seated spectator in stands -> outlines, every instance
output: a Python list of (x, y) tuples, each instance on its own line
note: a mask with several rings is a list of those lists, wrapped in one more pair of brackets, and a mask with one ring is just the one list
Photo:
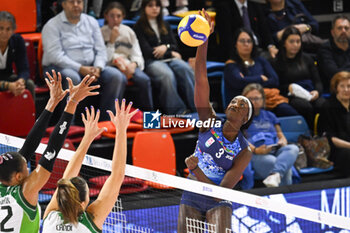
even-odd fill
[[(169, 15), (169, 10), (172, 12), (170, 13), (174, 15), (178, 14), (183, 13), (188, 11), (188, 0), (175, 0), (174, 3), (175, 6), (170, 6), (172, 5), (170, 0), (161, 0), (162, 5), (163, 9), (163, 16), (165, 16)], [(173, 9), (174, 11), (171, 10)]]
[(238, 29), (243, 27), (252, 32), (254, 40), (254, 44), (258, 45), (259, 48), (269, 51), (270, 56), (275, 57), (278, 51), (274, 44), (274, 42), (270, 32), (270, 29), (263, 11), (262, 5), (260, 3), (256, 3), (252, 1), (242, 0), (222, 0), (220, 1), (215, 1), (214, 3), (216, 10), (216, 29), (219, 35), (221, 51), (220, 55), (221, 55), (224, 61), (230, 58), (234, 44), (232, 43), (235, 33)]
[(331, 78), (337, 73), (341, 71), (350, 71), (350, 48), (349, 44), (350, 38), (350, 21), (348, 17), (344, 15), (339, 15), (333, 19), (331, 32), (332, 38), (319, 49), (318, 57), (319, 65), (320, 72), (324, 86), (328, 88)]
[(43, 55), (43, 68), (44, 72), (54, 69), (62, 74), (63, 78), (63, 88), (67, 87), (66, 77), (70, 77), (75, 85), (79, 83), (82, 77), (89, 74), (97, 77), (97, 83), (101, 85), (100, 94), (100, 102), (99, 107), (101, 110), (101, 120), (108, 120), (107, 109), (115, 111), (114, 100), (117, 98), (122, 99), (127, 80), (124, 74), (115, 67), (106, 66), (107, 57), (106, 50), (100, 28), (96, 19), (83, 13), (83, 0), (64, 0), (62, 3), (63, 11), (47, 22), (42, 31)]
[[(35, 86), (33, 81), (29, 79), (29, 68), (25, 43), (23, 39), (20, 34), (15, 34), (14, 32), (16, 29), (16, 24), (14, 16), (10, 13), (6, 11), (0, 11), (0, 91), (8, 91), (17, 96), (23, 93), (26, 88), (31, 92), (34, 100), (35, 98)], [(13, 62), (16, 69), (17, 74), (13, 73)]]
[(134, 31), (129, 27), (123, 24), (122, 21), (125, 16), (125, 8), (118, 2), (111, 2), (104, 11), (105, 22), (108, 23), (101, 28), (102, 34), (107, 47), (107, 59), (108, 63), (115, 66), (125, 74), (127, 78), (133, 82), (138, 88), (138, 102), (141, 110), (148, 111), (153, 110), (153, 104), (151, 84), (150, 78), (142, 71), (144, 68), (144, 61), (137, 37)]
[(190, 111), (192, 112), (196, 111), (194, 104), (194, 73), (191, 67), (186, 62), (181, 59), (181, 56), (177, 49), (176, 41), (168, 23), (163, 20), (161, 3), (160, 0), (143, 0), (140, 19), (137, 22), (134, 29), (138, 38), (145, 61), (145, 72), (151, 77), (152, 87), (157, 95), (157, 99), (163, 112), (167, 114), (179, 114)]
[(318, 130), (319, 135), (325, 132), (331, 146), (331, 151), (330, 160), (334, 162), (335, 168), (339, 169), (341, 173), (349, 177), (350, 173), (349, 165), (350, 163), (350, 72), (344, 71), (335, 74), (331, 80), (330, 87), (332, 95), (323, 106), (319, 119)]
[(271, 63), (279, 78), (279, 87), (281, 94), (289, 98), (289, 104), (301, 114), (306, 120), (311, 130), (313, 128), (314, 116), (317, 113), (324, 102), (324, 98), (321, 97), (323, 87), (316, 67), (313, 59), (302, 51), (301, 33), (296, 27), (290, 26), (285, 29), (281, 38), (279, 52), (276, 58)]
[(308, 11), (300, 0), (267, 0), (267, 6), (268, 10), (267, 15), (268, 23), (276, 43), (282, 38), (283, 31), (289, 26), (293, 25), (299, 30), (301, 34), (312, 31), (313, 33), (317, 33), (319, 27), (318, 23)]
[[(233, 44), (235, 45), (232, 58), (226, 64), (224, 70), (225, 92), (225, 97), (226, 103), (229, 103), (232, 98), (240, 94), (245, 86), (250, 83), (259, 83), (266, 88), (277, 88), (279, 84), (277, 75), (268, 61), (265, 59), (256, 55), (256, 46), (253, 41), (254, 41), (253, 36), (247, 29), (241, 28), (236, 33), (233, 39)], [(298, 115), (298, 113), (290, 106), (286, 103), (281, 103), (274, 108), (274, 112), (279, 116)]]
[(245, 87), (242, 93), (245, 96), (253, 103), (254, 109), (254, 117), (251, 125), (245, 132), (247, 138), (250, 144), (251, 149), (253, 153), (252, 161), (252, 166), (256, 179), (263, 179), (263, 183), (268, 187), (277, 187), (283, 185), (288, 185), (292, 184), (292, 173), (291, 169), (298, 155), (299, 151), (298, 146), (291, 144), (286, 144), (288, 143), (281, 129), (278, 118), (271, 112), (264, 109), (264, 105), (265, 99), (263, 87), (259, 84), (253, 83)]

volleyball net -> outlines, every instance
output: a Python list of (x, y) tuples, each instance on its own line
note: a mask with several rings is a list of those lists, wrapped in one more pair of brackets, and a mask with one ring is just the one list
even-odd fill
[[(224, 233), (235, 232), (291, 232), (295, 233), (302, 232), (350, 232), (350, 187), (345, 187), (327, 194), (327, 190), (321, 190), (321, 199), (317, 200), (308, 194), (302, 193), (292, 196), (303, 200), (303, 205), (292, 204), (285, 195), (279, 194), (267, 196), (258, 196), (192, 180), (130, 165), (126, 165), (126, 176), (123, 183), (118, 201), (106, 220), (102, 232), (136, 232), (173, 233), (177, 231), (179, 208), (181, 197), (184, 190), (212, 198), (223, 200), (232, 203), (232, 226)], [(92, 201), (98, 196), (99, 192), (110, 172), (112, 161), (86, 154), (80, 174), (88, 183), (90, 190), (90, 197)], [(73, 150), (62, 149), (59, 154), (51, 178), (40, 193), (39, 200), (40, 205), (44, 210), (56, 187), (57, 180), (60, 179), (68, 162), (74, 154)], [(204, 220), (205, 216), (199, 219), (186, 218), (186, 233), (207, 232), (205, 233), (217, 232), (217, 226)], [(25, 143), (23, 139), (8, 135), (0, 134), (0, 153), (11, 151), (17, 151)], [(46, 148), (46, 144), (40, 144), (33, 159), (28, 166), (35, 169), (38, 159)], [(205, 206), (199, 197), (197, 206)], [(318, 202), (315, 206), (310, 205), (311, 202)], [(324, 197), (327, 201), (321, 201)]]

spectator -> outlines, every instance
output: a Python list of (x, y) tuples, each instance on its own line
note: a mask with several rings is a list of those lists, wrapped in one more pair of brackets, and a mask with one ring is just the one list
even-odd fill
[(137, 35), (145, 61), (145, 71), (150, 77), (152, 82), (152, 86), (159, 94), (158, 98), (162, 109), (166, 114), (176, 114), (190, 111), (192, 112), (196, 111), (194, 104), (194, 73), (191, 67), (186, 62), (181, 59), (181, 56), (177, 49), (176, 41), (169, 25), (163, 20), (161, 3), (160, 0), (143, 0), (141, 10), (141, 14), (140, 18), (137, 22), (134, 29)]
[(289, 104), (301, 114), (306, 120), (310, 128), (313, 128), (314, 116), (319, 110), (324, 102), (324, 98), (321, 97), (323, 87), (316, 67), (313, 59), (302, 51), (301, 33), (296, 27), (290, 26), (285, 29), (282, 35), (280, 43), (280, 49), (276, 58), (271, 63), (278, 75), (279, 79), (281, 94), (289, 98)]
[(125, 74), (127, 78), (133, 82), (137, 86), (139, 91), (138, 100), (141, 109), (145, 111), (153, 110), (153, 105), (151, 83), (150, 78), (142, 71), (144, 68), (144, 61), (137, 37), (133, 30), (129, 27), (121, 23), (125, 16), (125, 8), (118, 2), (111, 2), (107, 7), (104, 13), (105, 21), (108, 25), (104, 25), (101, 29), (104, 40), (107, 46), (107, 57), (108, 63), (115, 66)]
[(323, 106), (319, 119), (319, 134), (326, 132), (331, 148), (330, 160), (334, 162), (335, 168), (340, 170), (340, 172), (348, 177), (350, 174), (349, 166), (350, 160), (350, 72), (344, 71), (335, 74), (331, 80), (330, 87), (332, 93), (331, 98), (326, 100), (326, 102)]
[[(124, 74), (116, 68), (110, 66), (106, 66), (107, 55), (100, 28), (96, 19), (83, 13), (83, 0), (64, 0), (62, 3), (63, 11), (47, 22), (42, 31), (43, 48), (44, 52), (43, 57), (43, 70), (47, 71), (54, 69), (60, 72), (64, 78), (69, 76), (75, 84), (79, 83), (82, 77), (88, 74), (97, 77), (97, 83), (101, 84), (100, 97), (101, 120), (107, 120), (109, 116), (105, 113), (107, 109), (114, 110), (114, 99), (118, 98), (122, 98), (126, 84), (126, 78)], [(68, 85), (64, 79), (63, 86), (65, 87)]]
[(269, 26), (273, 35), (274, 40), (277, 42), (281, 39), (284, 31), (288, 26), (293, 25), (299, 30), (301, 34), (303, 34), (312, 30), (312, 32), (317, 33), (318, 31), (318, 23), (307, 10), (304, 6), (300, 0), (267, 0), (267, 6), (269, 10), (267, 16)]
[[(35, 98), (35, 86), (33, 81), (29, 79), (29, 67), (28, 63), (26, 50), (25, 43), (23, 39), (20, 34), (13, 34), (16, 29), (16, 24), (14, 16), (10, 13), (6, 11), (0, 11), (0, 69), (0, 91), (9, 91), (16, 96), (22, 94), (26, 88), (31, 92), (34, 100)], [(17, 71), (17, 75), (13, 73), (13, 64), (14, 62)]]
[[(253, 36), (247, 29), (241, 28), (236, 33), (233, 39), (234, 49), (232, 59), (228, 60), (224, 69), (225, 93), (225, 97), (226, 103), (229, 103), (232, 98), (240, 94), (245, 86), (250, 83), (260, 83), (263, 87), (272, 88), (278, 87), (278, 77), (269, 62), (263, 58), (256, 55), (256, 46), (253, 41), (254, 41)], [(274, 109), (278, 114), (279, 116), (286, 115), (297, 115), (298, 113), (290, 106), (286, 103), (281, 103)]]
[(325, 43), (320, 49), (318, 55), (319, 64), (320, 72), (322, 76), (324, 86), (328, 89), (331, 78), (337, 73), (341, 71), (350, 71), (350, 49), (349, 45), (350, 35), (350, 22), (348, 17), (344, 15), (339, 15), (333, 19), (331, 33), (332, 37), (329, 42)]
[(176, 8), (172, 6), (170, 5), (172, 5), (170, 0), (161, 0), (162, 5), (163, 9), (163, 16), (165, 16), (169, 15), (169, 9), (171, 10), (173, 7), (175, 11), (172, 12), (173, 16), (174, 15), (186, 12), (188, 11), (188, 0), (176, 0), (174, 6), (175, 4)]
[(254, 117), (251, 125), (245, 132), (253, 153), (252, 162), (252, 166), (256, 179), (264, 179), (263, 182), (267, 187), (277, 187), (283, 185), (288, 185), (292, 184), (292, 173), (291, 169), (298, 155), (299, 151), (298, 147), (296, 145), (292, 144), (287, 145), (287, 141), (281, 129), (278, 118), (271, 112), (264, 110), (264, 104), (265, 100), (264, 91), (261, 85), (253, 83), (245, 87), (242, 94), (248, 98), (253, 103), (254, 109)]
[(235, 33), (238, 29), (244, 27), (253, 33), (254, 43), (263, 49), (268, 49), (270, 55), (274, 58), (278, 51), (274, 45), (274, 44), (267, 21), (262, 8), (261, 4), (245, 0), (225, 0), (223, 1), (215, 1), (214, 3), (216, 10), (216, 29), (218, 32), (220, 40), (221, 53), (225, 61), (230, 58), (234, 45), (232, 42)]

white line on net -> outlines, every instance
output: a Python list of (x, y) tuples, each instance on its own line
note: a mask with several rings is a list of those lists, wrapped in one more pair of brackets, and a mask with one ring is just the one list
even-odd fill
[[(159, 172), (130, 165), (127, 165), (125, 175), (159, 183), (165, 185), (171, 185), (172, 187), (184, 190), (189, 190), (192, 192), (230, 201), (245, 205), (251, 206), (257, 208), (261, 208), (282, 214), (328, 225), (350, 230), (350, 218), (332, 214), (309, 208), (293, 204), (280, 202), (255, 195), (241, 192), (234, 190), (196, 181)], [(104, 170), (111, 171), (111, 161), (109, 160), (89, 155), (86, 155), (83, 164)], [(24, 139), (3, 134), (0, 133), (0, 143), (14, 147), (19, 147), (24, 144)], [(74, 154), (74, 152), (66, 149), (62, 149), (57, 157), (69, 161)], [(41, 154), (45, 151), (46, 145), (41, 143), (36, 152)]]

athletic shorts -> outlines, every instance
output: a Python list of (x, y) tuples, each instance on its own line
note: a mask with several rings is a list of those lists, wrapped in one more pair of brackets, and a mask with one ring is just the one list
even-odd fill
[(207, 211), (216, 207), (225, 206), (230, 207), (232, 210), (232, 202), (228, 201), (222, 201), (218, 202), (213, 198), (208, 196), (202, 195), (196, 193), (185, 191), (184, 191), (182, 195), (181, 201), (180, 204), (184, 204), (192, 207), (196, 209), (201, 212), (201, 214), (205, 215)]

